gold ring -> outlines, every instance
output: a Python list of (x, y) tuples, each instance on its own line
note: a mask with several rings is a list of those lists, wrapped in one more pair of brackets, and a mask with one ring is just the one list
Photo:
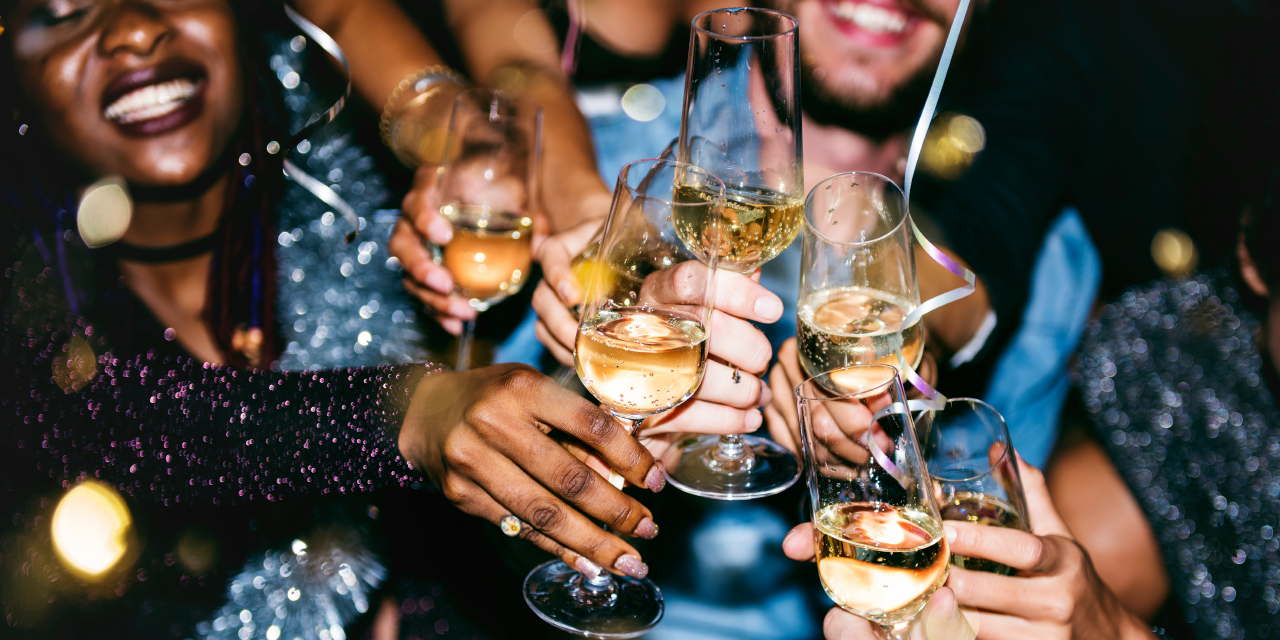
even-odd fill
[(741, 382), (741, 377), (739, 369), (736, 365), (735, 367), (734, 365), (732, 373), (732, 379), (733, 383), (737, 384)]

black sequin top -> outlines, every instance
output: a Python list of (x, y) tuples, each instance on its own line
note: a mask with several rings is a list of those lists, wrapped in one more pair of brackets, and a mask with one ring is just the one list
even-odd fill
[(1151, 522), (1172, 582), (1172, 592), (1197, 639), (1235, 639), (1280, 637), (1280, 541), (1276, 535), (1280, 508), (1280, 413), (1275, 406), (1274, 377), (1257, 344), (1261, 322), (1247, 311), (1225, 273), (1208, 273), (1183, 281), (1163, 281), (1125, 293), (1120, 300), (1103, 308), (1101, 319), (1089, 327), (1083, 342), (1080, 377), (1084, 400), (1099, 436)]

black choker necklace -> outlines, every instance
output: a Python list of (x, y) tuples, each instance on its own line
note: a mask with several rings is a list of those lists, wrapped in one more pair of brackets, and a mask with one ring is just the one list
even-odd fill
[(143, 247), (119, 241), (107, 247), (103, 250), (113, 258), (150, 264), (182, 261), (203, 255), (211, 251), (216, 247), (220, 234), (220, 228), (203, 237), (182, 244), (163, 247)]

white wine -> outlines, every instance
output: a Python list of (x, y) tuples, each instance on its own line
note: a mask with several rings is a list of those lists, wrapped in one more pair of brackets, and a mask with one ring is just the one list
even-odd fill
[(441, 249), (437, 262), (444, 265), (453, 277), (456, 291), (471, 300), (473, 306), (483, 311), (496, 302), (519, 291), (529, 274), (532, 260), (532, 220), (521, 214), (491, 211), (486, 208), (453, 203), (441, 208), (441, 212), (455, 228), (452, 240)]
[(620, 417), (638, 419), (657, 414), (679, 405), (696, 391), (702, 379), (706, 357), (706, 332), (700, 323), (686, 316), (664, 311), (635, 308), (621, 308), (601, 312), (583, 323), (577, 336), (574, 354), (577, 372), (585, 387), (609, 410)]
[[(699, 232), (703, 225), (704, 218), (712, 212), (712, 207), (674, 206), (674, 223), (678, 234), (688, 247), (719, 246), (719, 268), (746, 274), (777, 256), (796, 238), (803, 222), (803, 200), (797, 197), (765, 189), (752, 188), (747, 190), (726, 190), (725, 206), (722, 211), (721, 237), (718, 242), (701, 236)], [(675, 201), (681, 203), (711, 202), (712, 197), (707, 191), (691, 186), (678, 186), (675, 191)]]
[[(1016, 509), (1004, 501), (994, 496), (977, 492), (957, 492), (940, 510), (942, 518), (946, 520), (965, 521), (990, 526), (1002, 527), (1020, 530), (1025, 530), (1023, 519)], [(1010, 575), (1015, 572), (1011, 567), (990, 560), (957, 555), (951, 555), (951, 561), (955, 566), (971, 570), (990, 572), (1002, 575)]]
[(933, 593), (946, 579), (948, 564), (948, 548), (939, 522), (924, 512), (876, 503), (843, 503), (825, 507), (815, 516), (815, 538), (819, 574), (826, 593), (841, 607), (880, 624), (892, 625), (909, 620), (919, 613)]
[[(815, 291), (804, 298), (799, 306), (798, 348), (801, 364), (808, 375), (815, 375), (858, 364), (886, 364), (898, 368), (897, 348), (898, 344), (897, 332), (915, 305), (905, 299), (881, 291), (859, 287), (839, 287)], [(923, 333), (920, 322), (915, 322), (902, 332), (901, 348), (905, 361), (913, 368), (918, 367), (923, 354)], [(856, 380), (842, 381), (841, 374), (834, 374), (830, 381), (843, 388), (832, 391), (845, 392), (862, 389)]]

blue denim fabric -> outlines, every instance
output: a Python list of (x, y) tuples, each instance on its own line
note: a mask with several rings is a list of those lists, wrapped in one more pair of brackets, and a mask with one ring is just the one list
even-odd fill
[(1067, 208), (1051, 228), (1038, 255), (1031, 282), (1031, 293), (1021, 325), (998, 359), (984, 399), (1005, 417), (1015, 449), (1029, 464), (1044, 467), (1059, 432), (1059, 416), (1069, 388), (1067, 365), (1075, 351), (1098, 291), (1101, 275), (1101, 260), (1076, 209)]

